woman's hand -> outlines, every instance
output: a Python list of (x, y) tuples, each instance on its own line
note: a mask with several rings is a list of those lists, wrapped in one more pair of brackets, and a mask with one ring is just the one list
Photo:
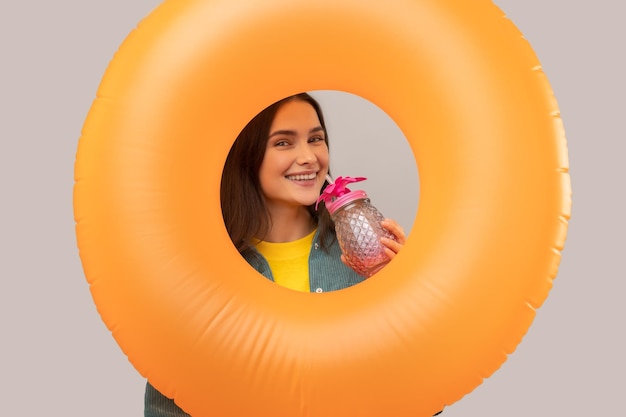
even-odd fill
[[(395, 221), (391, 219), (386, 219), (381, 222), (382, 226), (394, 236), (395, 240), (383, 237), (381, 239), (381, 243), (383, 244), (385, 252), (389, 259), (393, 259), (395, 256), (403, 246), (406, 240), (406, 237), (403, 228)], [(350, 267), (352, 267), (350, 263), (342, 253), (341, 258), (343, 263)]]
[(381, 222), (381, 225), (395, 237), (395, 240), (384, 237), (381, 238), (381, 242), (385, 247), (385, 252), (390, 259), (393, 259), (403, 246), (405, 244), (406, 238), (403, 228), (395, 221), (391, 219), (386, 219)]

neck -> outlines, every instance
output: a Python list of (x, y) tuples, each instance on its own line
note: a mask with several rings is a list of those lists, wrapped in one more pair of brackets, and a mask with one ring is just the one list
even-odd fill
[(276, 243), (291, 242), (303, 238), (312, 232), (315, 228), (315, 224), (311, 216), (304, 206), (290, 208), (284, 207), (279, 209), (275, 208), (270, 210), (270, 214), (272, 225), (270, 230), (263, 240), (269, 242)]

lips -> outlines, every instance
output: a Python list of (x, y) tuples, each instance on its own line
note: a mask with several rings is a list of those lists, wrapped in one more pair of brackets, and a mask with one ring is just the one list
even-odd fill
[(317, 173), (310, 173), (308, 174), (303, 174), (287, 175), (286, 178), (292, 181), (308, 181), (313, 180), (317, 177)]

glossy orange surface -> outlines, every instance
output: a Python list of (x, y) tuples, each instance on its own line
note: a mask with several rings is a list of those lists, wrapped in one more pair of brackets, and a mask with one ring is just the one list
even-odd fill
[[(426, 417), (466, 395), (500, 367), (521, 340), (551, 288), (565, 240), (571, 202), (566, 141), (555, 98), (531, 46), (497, 7), (487, 0), (339, 0), (166, 0), (129, 35), (108, 67), (85, 123), (76, 158), (74, 203), (77, 239), (85, 274), (100, 314), (132, 365), (156, 387), (195, 417), (347, 417)], [(321, 89), (347, 91), (371, 101), (390, 115), (406, 135), (416, 158), (420, 179), (420, 203), (412, 231), (403, 250), (381, 273), (354, 287), (330, 294), (300, 293), (277, 286), (253, 271), (232, 246), (222, 220), (219, 196), (221, 172), (230, 146), (248, 120), (270, 103), (294, 93)]]

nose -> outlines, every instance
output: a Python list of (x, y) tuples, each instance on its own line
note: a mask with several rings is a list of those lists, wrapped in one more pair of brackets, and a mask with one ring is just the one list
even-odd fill
[(299, 165), (304, 165), (314, 163), (316, 160), (316, 156), (312, 149), (307, 144), (299, 147), (297, 156), (296, 161)]

